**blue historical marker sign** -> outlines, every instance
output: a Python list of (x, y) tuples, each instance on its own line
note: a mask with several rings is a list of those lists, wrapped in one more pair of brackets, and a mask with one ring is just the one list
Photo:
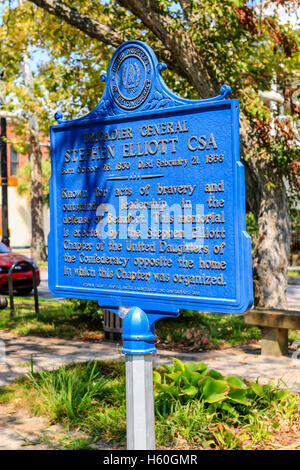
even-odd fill
[(63, 121), (62, 116), (57, 115), (58, 125), (51, 127), (51, 148), (52, 174), (50, 184), (51, 229), (49, 237), (49, 283), (52, 293), (57, 296), (97, 299), (101, 305), (109, 307), (139, 307), (147, 312), (177, 315), (179, 309), (186, 308), (205, 311), (242, 313), (252, 305), (251, 249), (250, 239), (246, 232), (245, 216), (244, 172), (239, 157), (239, 119), (238, 100), (227, 98), (231, 88), (223, 85), (220, 96), (205, 100), (190, 101), (177, 96), (167, 88), (161, 76), (164, 65), (158, 62), (152, 50), (146, 44), (136, 41), (130, 41), (120, 46), (112, 57), (105, 81), (105, 90), (101, 100), (94, 110), (87, 115), (71, 121)]

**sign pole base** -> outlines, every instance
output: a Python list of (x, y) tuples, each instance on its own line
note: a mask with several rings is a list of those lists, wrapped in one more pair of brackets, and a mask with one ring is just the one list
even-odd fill
[(132, 355), (126, 354), (126, 403), (127, 425), (127, 450), (155, 450), (155, 435), (154, 412), (153, 389), (153, 374), (152, 355)]
[[(154, 344), (155, 337), (154, 330), (154, 322), (150, 321), (146, 313), (138, 307), (133, 307), (127, 313), (123, 322), (123, 347), (122, 351), (125, 355), (126, 367), (126, 392), (127, 450), (155, 450), (155, 428), (154, 409), (153, 386), (153, 355), (156, 351)], [(160, 316), (154, 316), (153, 320), (157, 320)]]

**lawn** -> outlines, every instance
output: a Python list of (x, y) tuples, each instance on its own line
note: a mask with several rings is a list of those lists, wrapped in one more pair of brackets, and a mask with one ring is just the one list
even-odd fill
[[(202, 363), (183, 363), (175, 358), (172, 366), (164, 366), (154, 371), (155, 408), (156, 426), (156, 447), (162, 449), (228, 449), (232, 450), (247, 449), (273, 449), (282, 448), (286, 438), (290, 446), (299, 446), (299, 396), (272, 384), (261, 385), (256, 382), (249, 383), (233, 376), (225, 377)], [(61, 423), (67, 431), (77, 430), (84, 432), (85, 439), (57, 439), (56, 443), (62, 448), (75, 449), (90, 449), (91, 445), (101, 439), (113, 443), (117, 447), (125, 445), (126, 433), (125, 376), (124, 364), (119, 362), (100, 362), (59, 367), (56, 371), (32, 371), (25, 377), (19, 379), (7, 387), (0, 390), (0, 403), (15, 405), (19, 409), (27, 410), (31, 416), (45, 416), (50, 423)]]
[(10, 317), (9, 307), (4, 310), (0, 311), (0, 330), (6, 330), (19, 335), (33, 335), (47, 337), (57, 337), (65, 339), (103, 339), (102, 320), (101, 309), (90, 309), (91, 302), (89, 300), (83, 308), (80, 301), (67, 300), (63, 301), (52, 301), (39, 299), (39, 314), (38, 319), (35, 312), (34, 305), (34, 300), (28, 297), (14, 296), (15, 313), (14, 316)]
[[(0, 311), (0, 330), (6, 330), (19, 335), (31, 335), (47, 337), (56, 337), (65, 339), (88, 340), (103, 340), (103, 314), (96, 301), (71, 300), (59, 301), (39, 300), (40, 313), (38, 319), (35, 313), (33, 299), (26, 297), (15, 296), (14, 300), (15, 308), (15, 314), (11, 319), (9, 309)], [(161, 320), (156, 325), (157, 347), (162, 349), (177, 350), (186, 352), (201, 351), (231, 347), (258, 341), (261, 337), (261, 332), (259, 328), (245, 324), (243, 315), (215, 315), (192, 311), (184, 310), (178, 318)], [(290, 331), (289, 336), (290, 342), (300, 339), (300, 332)]]
[(300, 270), (288, 270), (288, 276), (295, 277), (300, 277)]

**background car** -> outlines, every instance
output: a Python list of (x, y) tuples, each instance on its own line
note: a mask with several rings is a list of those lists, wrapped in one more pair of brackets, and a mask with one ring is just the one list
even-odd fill
[[(36, 275), (37, 285), (41, 284), (40, 283), (40, 273), (38, 265), (35, 261), (27, 257), (20, 254), (14, 253), (11, 249), (1, 242), (0, 243), (0, 292), (8, 292), (8, 273), (11, 266), (15, 263), (21, 261), (26, 261), (31, 263), (35, 269)], [(13, 282), (13, 288), (20, 294), (26, 294), (31, 292), (33, 288), (33, 275), (31, 269), (29, 269), (27, 265), (20, 265), (16, 266), (12, 276)]]

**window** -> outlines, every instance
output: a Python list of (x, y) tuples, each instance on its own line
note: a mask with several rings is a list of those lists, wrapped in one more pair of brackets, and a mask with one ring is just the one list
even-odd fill
[(6, 245), (1, 242), (0, 243), (0, 252), (1, 254), (6, 253), (11, 253), (11, 251)]
[(10, 175), (16, 175), (19, 167), (19, 156), (16, 150), (12, 147), (10, 149)]

